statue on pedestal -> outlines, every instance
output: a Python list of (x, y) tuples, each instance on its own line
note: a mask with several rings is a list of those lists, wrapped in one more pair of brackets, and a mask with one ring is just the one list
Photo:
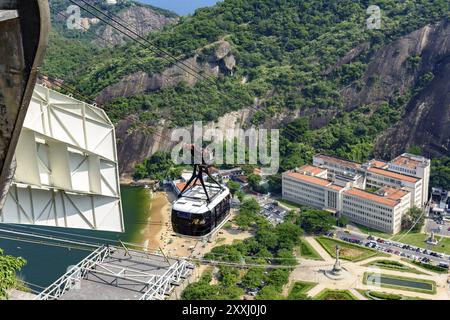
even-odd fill
[(340, 258), (339, 256), (340, 252), (340, 248), (337, 244), (336, 246), (336, 258), (335, 263), (333, 267), (332, 272), (335, 274), (339, 274), (342, 270), (340, 262)]

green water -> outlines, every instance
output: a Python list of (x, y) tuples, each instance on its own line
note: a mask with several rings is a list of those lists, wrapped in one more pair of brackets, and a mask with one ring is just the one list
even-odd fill
[[(104, 232), (88, 230), (55, 228), (0, 225), (4, 228), (8, 228), (27, 233), (37, 233), (51, 235), (55, 237), (75, 240), (98, 244), (111, 244), (119, 239), (124, 242), (141, 243), (144, 241), (144, 231), (147, 226), (146, 222), (149, 217), (150, 194), (148, 189), (137, 187), (129, 187), (121, 186), (122, 204), (124, 215), (125, 233)], [(16, 240), (8, 240), (1, 238), (2, 235), (7, 236), (11, 236), (11, 234), (0, 232), (0, 248), (4, 249), (6, 255), (21, 256), (27, 260), (27, 264), (21, 271), (18, 276), (26, 281), (35, 285), (30, 286), (33, 290), (41, 291), (41, 287), (47, 287), (59, 277), (64, 274), (69, 266), (76, 264), (90, 253), (89, 251), (72, 248), (64, 248), (40, 244), (28, 243), (24, 241)], [(28, 239), (37, 239), (29, 237)]]
[(432, 284), (419, 281), (414, 281), (406, 279), (401, 279), (390, 277), (385, 276), (381, 276), (380, 279), (381, 284), (391, 285), (403, 287), (409, 287), (414, 289), (418, 289), (431, 291), (434, 289), (433, 288)]

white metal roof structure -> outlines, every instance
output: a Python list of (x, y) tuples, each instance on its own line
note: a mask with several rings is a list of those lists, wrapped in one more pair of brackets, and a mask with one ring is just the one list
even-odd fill
[(7, 223), (29, 224), (122, 232), (124, 231), (120, 194), (119, 178), (114, 127), (103, 110), (40, 85), (36, 85), (19, 139), (15, 154), (17, 167), (12, 185), (8, 193), (5, 204), (0, 214), (0, 222)]
[(209, 183), (205, 183), (205, 187), (212, 200), (209, 204), (207, 201), (207, 198), (202, 186), (201, 185), (197, 185), (193, 187), (184, 194), (184, 196), (177, 200), (173, 204), (173, 208), (174, 210), (188, 213), (203, 214), (207, 212), (219, 204), (222, 200), (226, 198), (230, 193), (228, 188), (223, 186), (222, 189), (218, 186), (214, 184)]

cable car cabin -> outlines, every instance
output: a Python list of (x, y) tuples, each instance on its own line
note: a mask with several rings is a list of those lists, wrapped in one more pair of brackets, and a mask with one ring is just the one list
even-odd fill
[(206, 183), (204, 185), (209, 196), (209, 202), (202, 185), (196, 185), (188, 190), (181, 198), (174, 202), (172, 212), (172, 225), (174, 232), (182, 235), (194, 237), (203, 237), (210, 234), (222, 225), (230, 213), (230, 202), (231, 196), (228, 188), (214, 184)]

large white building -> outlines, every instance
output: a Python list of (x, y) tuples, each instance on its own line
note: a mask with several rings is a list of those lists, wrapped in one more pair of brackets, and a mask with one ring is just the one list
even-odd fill
[(399, 156), (390, 162), (388, 164), (388, 170), (396, 172), (401, 173), (412, 176), (422, 179), (422, 204), (426, 204), (429, 199), (429, 189), (430, 171), (431, 163), (430, 159), (406, 153)]
[[(313, 159), (313, 165), (306, 165), (293, 171), (285, 172), (282, 176), (282, 186), (283, 198), (293, 202), (331, 211), (342, 215), (357, 223), (389, 233), (398, 233), (401, 229), (401, 219), (408, 209), (414, 206), (422, 207), (428, 197), (424, 187), (428, 188), (429, 170), (429, 160), (424, 158), (420, 161), (410, 155), (405, 154), (388, 163), (376, 160), (363, 164), (324, 155), (316, 155)], [(401, 167), (413, 167), (412, 163), (417, 168), (415, 173), (411, 171), (401, 171)], [(407, 164), (404, 159), (409, 159)], [(395, 167), (395, 171), (389, 168)], [(428, 167), (424, 164), (428, 163)]]

